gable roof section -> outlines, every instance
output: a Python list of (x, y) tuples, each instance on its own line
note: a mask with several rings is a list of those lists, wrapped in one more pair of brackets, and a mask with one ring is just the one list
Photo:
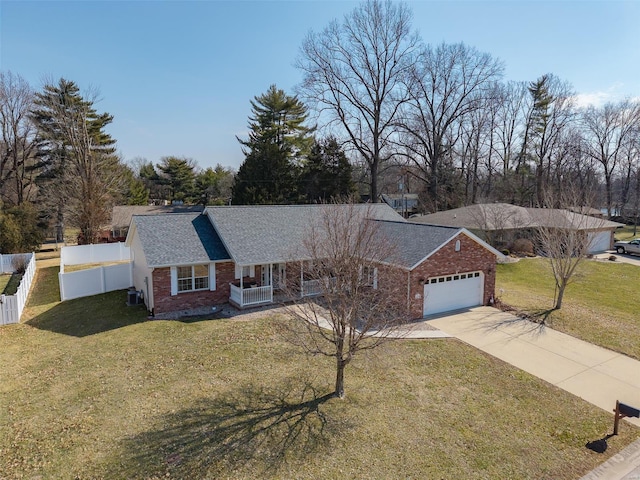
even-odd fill
[(465, 235), (498, 257), (503, 257), (503, 254), (464, 228), (422, 224), (410, 222), (403, 223), (399, 222), (379, 221), (380, 234), (385, 236), (389, 241), (394, 243), (397, 247), (393, 254), (393, 258), (388, 262), (411, 271), (445, 245), (460, 234)]
[(410, 270), (414, 268), (463, 230), (458, 227), (437, 226), (405, 222), (385, 221), (377, 221), (378, 227), (378, 233), (395, 246), (388, 263), (396, 265)]
[(131, 222), (138, 234), (149, 267), (161, 267), (205, 263), (230, 259), (229, 255), (206, 215), (195, 213), (178, 214), (134, 215)]
[(561, 209), (527, 208), (504, 203), (497, 203), (493, 204), (476, 204), (464, 207), (411, 218), (412, 222), (451, 226), (479, 230), (508, 230), (512, 229), (545, 227), (566, 228), (573, 226), (580, 230), (603, 230), (617, 228), (624, 225), (622, 224)]
[(340, 205), (275, 205), (207, 207), (205, 210), (230, 255), (238, 265), (245, 265), (283, 263), (292, 259), (305, 259), (299, 250), (312, 224), (320, 222), (325, 208), (354, 208), (374, 219), (404, 222), (403, 218), (387, 205), (382, 204)]

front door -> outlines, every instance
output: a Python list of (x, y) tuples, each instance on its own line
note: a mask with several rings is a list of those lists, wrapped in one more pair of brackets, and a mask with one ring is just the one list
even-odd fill
[(266, 286), (271, 285), (271, 277), (270, 273), (271, 269), (269, 264), (265, 264), (267, 265), (261, 265), (261, 286)]

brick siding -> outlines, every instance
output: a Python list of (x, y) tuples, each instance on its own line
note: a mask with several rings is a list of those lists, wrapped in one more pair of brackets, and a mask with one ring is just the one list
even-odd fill
[(235, 280), (235, 266), (233, 262), (216, 263), (216, 290), (212, 291), (206, 290), (179, 293), (173, 296), (171, 294), (171, 277), (170, 268), (157, 268), (153, 270), (154, 306), (154, 313), (158, 314), (182, 310), (186, 310), (208, 306), (212, 306), (227, 303), (230, 295), (230, 290), (229, 283)]
[[(496, 262), (495, 255), (466, 235), (461, 233), (450, 241), (410, 273), (410, 315), (414, 318), (423, 318), (423, 308), (424, 282), (431, 277), (476, 271), (482, 271), (484, 275), (484, 295), (483, 304), (488, 305), (495, 292), (495, 268)], [(461, 243), (460, 251), (455, 252), (455, 243), (458, 238)]]
[[(409, 273), (398, 269), (379, 266), (378, 280), (380, 287), (389, 288), (389, 281), (395, 286), (399, 298), (407, 299), (407, 281), (409, 281), (408, 298), (409, 315), (413, 318), (423, 318), (423, 306), (424, 282), (431, 277), (476, 271), (482, 271), (484, 275), (484, 305), (489, 304), (495, 292), (495, 255), (464, 234), (460, 234)], [(216, 263), (216, 290), (180, 293), (171, 297), (171, 277), (169, 268), (158, 268), (153, 271), (153, 279), (155, 306), (153, 312), (157, 314), (223, 304), (229, 301), (230, 293), (229, 282), (235, 282), (235, 266), (233, 262)], [(289, 281), (298, 281), (300, 273), (300, 265), (296, 263), (286, 265), (286, 276)], [(252, 281), (260, 283), (261, 275), (260, 266), (255, 266), (255, 278), (245, 278), (245, 283)], [(454, 251), (457, 238), (462, 244), (459, 252)]]

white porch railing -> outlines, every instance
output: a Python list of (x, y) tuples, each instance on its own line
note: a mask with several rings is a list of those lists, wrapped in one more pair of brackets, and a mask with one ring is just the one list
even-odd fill
[(273, 291), (271, 286), (254, 287), (246, 288), (241, 288), (230, 282), (230, 300), (239, 306), (244, 307), (253, 305), (264, 304), (273, 302)]
[(321, 279), (315, 279), (304, 281), (302, 282), (301, 297), (314, 296), (321, 295), (328, 289), (327, 287), (335, 285), (336, 279), (335, 277), (328, 277)]

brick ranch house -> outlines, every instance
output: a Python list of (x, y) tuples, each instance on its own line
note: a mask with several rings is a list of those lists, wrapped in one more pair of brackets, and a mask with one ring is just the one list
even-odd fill
[[(201, 213), (188, 213), (133, 216), (126, 240), (131, 252), (134, 287), (141, 292), (146, 306), (153, 315), (230, 303), (239, 308), (272, 303), (287, 279), (300, 279), (299, 293), (302, 297), (318, 294), (317, 286), (304, 279), (304, 262), (310, 260), (298, 252), (312, 224), (319, 221), (324, 208), (349, 208), (345, 205), (300, 205), (296, 206), (238, 206), (208, 207)], [(406, 283), (408, 314), (414, 319), (437, 313), (491, 303), (494, 297), (496, 258), (502, 254), (465, 229), (412, 223), (405, 220), (386, 204), (369, 204), (352, 207), (366, 213), (368, 221), (377, 222), (377, 231), (394, 244), (394, 258), (378, 271), (370, 272), (372, 289), (385, 280), (385, 273), (390, 268), (396, 270), (394, 278)]]

